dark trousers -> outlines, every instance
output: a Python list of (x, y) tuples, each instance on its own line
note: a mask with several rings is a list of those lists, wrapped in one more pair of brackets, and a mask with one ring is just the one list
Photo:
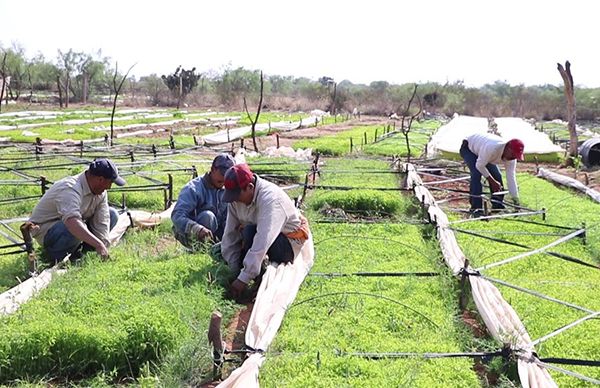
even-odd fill
[[(268, 250), (267, 253), (269, 257), (269, 261), (277, 263), (284, 263), (293, 262), (294, 258), (294, 253), (288, 238), (282, 233), (280, 233)], [(242, 231), (242, 260), (252, 245), (257, 231), (257, 225), (246, 225)]]
[[(482, 191), (483, 189), (481, 181), (482, 175), (476, 167), (476, 163), (478, 156), (473, 153), (468, 147), (468, 142), (464, 140), (460, 149), (460, 154), (470, 170), (470, 200), (471, 210), (480, 210), (483, 208), (482, 203)], [(492, 177), (499, 182), (501, 186), (503, 186), (502, 175), (496, 164), (488, 163), (486, 167)], [(503, 203), (504, 195), (492, 195), (491, 200), (493, 209), (501, 209), (505, 208)]]

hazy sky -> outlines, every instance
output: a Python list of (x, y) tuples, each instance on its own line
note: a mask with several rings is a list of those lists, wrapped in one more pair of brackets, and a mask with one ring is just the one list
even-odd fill
[(321, 1), (307, 0), (203, 0), (190, 1), (106, 0), (96, 1), (74, 0), (0, 0), (0, 44), (6, 48), (16, 42), (25, 48), (28, 58), (41, 51), (48, 59), (56, 59), (58, 49), (92, 53), (99, 49), (123, 70), (136, 63), (132, 72), (135, 76), (172, 73), (179, 64), (188, 69), (222, 71), (225, 67), (263, 70), (267, 74), (302, 76), (314, 79), (324, 76), (361, 83), (383, 80), (391, 83), (464, 81), (468, 86), (478, 86), (496, 81), (529, 85), (551, 84), (563, 85), (556, 63), (570, 60), (575, 84), (590, 87), (600, 87), (600, 51), (598, 47), (600, 3), (588, 0), (495, 0), (417, 0)]

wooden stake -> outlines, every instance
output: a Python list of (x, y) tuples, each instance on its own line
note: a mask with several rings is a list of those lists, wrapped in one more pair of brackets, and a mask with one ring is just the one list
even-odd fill
[(208, 339), (213, 348), (213, 376), (215, 380), (221, 380), (222, 366), (224, 361), (223, 352), (223, 344), (221, 332), (221, 328), (222, 314), (218, 311), (213, 311), (210, 322), (208, 332)]

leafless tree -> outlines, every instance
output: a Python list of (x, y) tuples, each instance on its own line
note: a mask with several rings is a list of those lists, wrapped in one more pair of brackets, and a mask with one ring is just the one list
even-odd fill
[(576, 104), (574, 92), (574, 86), (573, 79), (570, 68), (570, 62), (566, 61), (564, 68), (559, 62), (557, 65), (558, 70), (564, 82), (564, 89), (567, 102), (567, 111), (568, 127), (570, 139), (569, 146), (569, 159), (568, 164), (573, 165), (575, 159), (578, 155), (578, 139), (576, 131)]
[[(407, 149), (407, 156), (408, 162), (410, 162), (411, 154), (410, 144), (409, 139), (409, 135), (413, 121), (421, 114), (422, 110), (422, 105), (420, 97), (417, 94), (417, 90), (418, 86), (416, 83), (414, 86), (413, 92), (404, 112), (402, 115), (401, 126), (401, 131), (404, 135)], [(416, 98), (419, 105), (418, 110), (414, 115), (410, 115), (410, 109), (413, 102), (415, 98)], [(405, 126), (405, 120), (408, 116), (408, 122)]]
[(243, 100), (244, 108), (251, 123), (251, 134), (253, 143), (254, 151), (258, 153), (258, 147), (256, 141), (256, 126), (261, 111), (263, 99), (264, 81), (263, 73), (261, 70), (260, 77), (260, 96), (256, 115), (253, 120), (250, 114), (247, 107), (246, 99), (244, 96)]
[(130, 67), (126, 73), (121, 79), (117, 86), (118, 68), (118, 63), (116, 63), (115, 68), (115, 73), (113, 77), (113, 91), (115, 95), (114, 97), (110, 123), (110, 145), (113, 146), (114, 132), (114, 118), (118, 96), (125, 80), (127, 79), (129, 73), (135, 65), (135, 64)]
[(5, 52), (3, 57), (2, 64), (0, 68), (0, 74), (2, 83), (0, 86), (0, 111), (1, 113), (2, 101), (4, 97), (6, 80), (6, 75), (5, 71), (6, 67), (6, 61), (7, 53)]

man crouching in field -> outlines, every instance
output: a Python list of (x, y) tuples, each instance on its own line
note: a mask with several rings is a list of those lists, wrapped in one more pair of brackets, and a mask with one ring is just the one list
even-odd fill
[(33, 225), (31, 236), (37, 240), (43, 247), (46, 258), (55, 263), (61, 260), (68, 254), (72, 254), (71, 259), (76, 258), (84, 251), (93, 249), (104, 259), (108, 258), (109, 232), (114, 226), (119, 218), (116, 209), (109, 208), (106, 190), (110, 189), (113, 183), (122, 186), (126, 184), (125, 180), (120, 177), (116, 166), (111, 160), (102, 158), (94, 160), (86, 171), (77, 175), (64, 178), (54, 183), (44, 195), (34, 209), (29, 220)]
[(252, 172), (247, 164), (237, 164), (226, 171), (224, 185), (226, 190), (222, 200), (229, 203), (227, 219), (222, 241), (221, 248), (223, 258), (237, 277), (232, 283), (229, 290), (232, 297), (238, 300), (250, 281), (260, 276), (262, 264), (267, 255), (270, 262), (283, 263), (293, 262), (309, 235), (308, 221), (300, 213), (288, 195), (278, 186), (261, 178)]

